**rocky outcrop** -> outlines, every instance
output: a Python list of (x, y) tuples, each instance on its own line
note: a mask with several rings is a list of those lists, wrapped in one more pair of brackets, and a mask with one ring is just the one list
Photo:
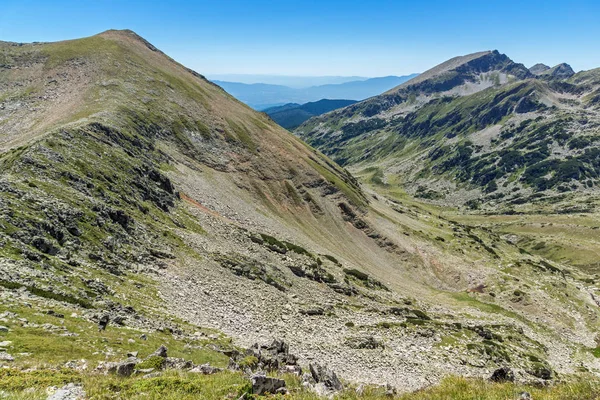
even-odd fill
[(150, 355), (151, 356), (159, 356), (157, 357), (167, 358), (168, 354), (168, 350), (165, 345), (161, 345), (155, 352)]
[(263, 374), (256, 374), (251, 377), (252, 387), (252, 393), (256, 395), (275, 394), (283, 394), (287, 393), (286, 384), (284, 380), (278, 378), (268, 377)]
[(502, 383), (503, 382), (514, 382), (515, 380), (515, 376), (513, 372), (510, 368), (506, 367), (505, 367), (500, 368), (495, 370), (490, 378), (491, 381), (496, 382)]
[(135, 367), (140, 361), (139, 359), (132, 357), (118, 364), (115, 369), (115, 372), (117, 375), (126, 377), (132, 375), (135, 369)]
[(340, 391), (343, 390), (343, 386), (340, 380), (337, 376), (336, 373), (324, 366), (322, 366), (316, 363), (311, 363), (309, 366), (310, 374), (303, 374), (303, 386), (304, 386), (312, 390), (321, 396), (328, 396)]
[(82, 400), (86, 398), (86, 394), (82, 386), (74, 383), (69, 383), (48, 396), (46, 400)]
[(297, 373), (298, 375), (302, 373), (302, 369), (298, 364), (298, 358), (289, 352), (289, 345), (283, 341), (275, 340), (269, 345), (263, 345), (255, 344), (250, 348), (242, 352), (236, 351), (229, 352), (230, 358), (229, 368), (235, 370), (248, 370), (253, 371), (257, 370), (268, 371), (280, 371)]

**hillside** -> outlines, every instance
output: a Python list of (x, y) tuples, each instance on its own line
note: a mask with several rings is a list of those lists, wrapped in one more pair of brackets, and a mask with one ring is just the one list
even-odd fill
[(335, 100), (323, 99), (316, 102), (311, 102), (303, 104), (290, 103), (282, 106), (268, 108), (263, 111), (282, 127), (290, 130), (296, 128), (311, 117), (320, 115), (330, 111), (356, 103), (354, 100)]
[[(564, 227), (581, 238), (588, 252), (572, 251), (581, 263), (568, 261), (532, 240), (530, 244), (518, 242), (515, 221), (484, 219), (407, 198), (396, 188), (378, 184), (361, 186), (351, 174), (267, 118), (238, 101), (199, 74), (180, 65), (132, 31), (109, 31), (88, 38), (52, 43), (0, 44), (0, 391), (23, 398), (45, 398), (49, 390), (74, 381), (94, 399), (113, 395), (125, 398), (241, 398), (254, 389), (246, 372), (264, 369), (284, 378), (293, 399), (315, 398), (314, 391), (331, 395), (331, 368), (340, 378), (342, 398), (356, 398), (359, 383), (367, 398), (383, 398), (394, 391), (385, 384), (410, 392), (442, 382), (442, 388), (471, 386), (504, 393), (513, 388), (480, 382), (502, 367), (510, 368), (519, 385), (533, 385), (536, 394), (551, 382), (600, 373), (597, 338), (599, 323), (597, 276), (585, 257), (593, 258), (594, 218), (553, 219), (558, 240)], [(472, 57), (458, 75), (446, 65), (443, 79), (416, 81), (423, 92), (461, 80), (468, 90), (500, 84), (504, 91), (518, 86), (509, 75), (518, 74), (529, 80), (530, 73), (496, 53), (485, 53), (491, 60)], [(411, 83), (384, 95), (384, 106), (369, 99), (318, 119), (363, 110), (356, 124), (406, 103), (401, 100), (417, 87)], [(564, 88), (596, 87), (597, 74), (590, 72), (574, 75)], [(469, 80), (499, 63), (502, 71), (482, 82)], [(426, 99), (424, 95), (411, 104), (444, 108), (444, 99)], [(472, 126), (492, 120), (503, 113), (475, 108), (482, 116)], [(538, 93), (555, 82), (526, 80)], [(322, 150), (337, 157), (345, 139)], [(538, 220), (519, 220), (528, 227), (542, 229)], [(295, 375), (299, 367), (310, 373), (303, 378)], [(520, 107), (542, 108), (533, 100)], [(388, 178), (375, 169), (373, 180)], [(346, 164), (359, 156), (348, 151)], [(587, 96), (591, 114), (596, 100)], [(593, 392), (589, 378), (582, 387)], [(381, 156), (394, 153), (385, 146)], [(425, 135), (415, 128), (415, 138)]]
[(530, 70), (496, 51), (478, 53), (452, 59), (381, 95), (310, 120), (296, 130), (299, 136), (337, 161), (357, 173), (368, 168), (378, 169), (381, 182), (401, 187), (413, 195), (441, 204), (496, 210), (500, 207), (505, 212), (523, 212), (532, 208), (566, 212), (594, 210), (597, 206), (600, 166), (597, 161), (600, 143), (597, 139), (600, 117), (596, 99), (598, 91), (597, 71), (574, 73), (566, 63), (550, 68), (539, 64)]
[(393, 76), (373, 78), (357, 81), (346, 82), (338, 84), (330, 84), (300, 88), (293, 88), (285, 86), (259, 83), (253, 84), (247, 84), (234, 82), (218, 81), (213, 81), (238, 99), (256, 109), (260, 110), (290, 103), (300, 103), (315, 102), (322, 99), (341, 99), (362, 100), (382, 93), (416, 76), (416, 74), (405, 76)]

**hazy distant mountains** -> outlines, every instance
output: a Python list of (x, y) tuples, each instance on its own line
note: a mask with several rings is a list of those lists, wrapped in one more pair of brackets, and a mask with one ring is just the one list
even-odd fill
[(311, 102), (303, 104), (290, 103), (282, 106), (273, 107), (263, 110), (266, 113), (276, 122), (281, 126), (287, 129), (294, 129), (312, 117), (317, 116), (358, 102), (354, 100), (333, 100), (323, 99), (316, 102)]
[(357, 76), (301, 76), (279, 75), (257, 74), (211, 74), (206, 76), (210, 81), (220, 81), (250, 84), (260, 83), (272, 85), (280, 85), (295, 88), (305, 88), (313, 86), (318, 86), (332, 84), (340, 84), (355, 81), (363, 81), (369, 79), (369, 77)]
[(258, 83), (252, 84), (214, 80), (214, 82), (238, 99), (256, 109), (261, 110), (271, 107), (293, 103), (301, 104), (326, 99), (338, 99), (361, 100), (380, 94), (415, 77), (417, 73), (406, 76), (391, 76), (352, 81), (343, 83), (314, 86), (302, 88), (294, 88), (287, 86)]

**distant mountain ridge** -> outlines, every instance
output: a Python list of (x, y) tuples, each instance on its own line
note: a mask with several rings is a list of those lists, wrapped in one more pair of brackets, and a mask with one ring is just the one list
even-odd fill
[(271, 107), (262, 111), (267, 114), (276, 122), (281, 126), (287, 129), (294, 129), (313, 116), (317, 116), (336, 109), (348, 106), (357, 102), (354, 100), (335, 100), (323, 99), (316, 102), (311, 102), (303, 104), (289, 103), (283, 106)]
[(262, 84), (279, 85), (294, 88), (304, 88), (329, 84), (340, 84), (355, 81), (361, 81), (369, 79), (369, 77), (359, 76), (304, 76), (282, 75), (252, 74), (211, 74), (206, 77), (212, 81), (217, 81), (234, 82), (247, 84), (264, 83)]
[(280, 85), (273, 85), (260, 83), (248, 84), (215, 80), (213, 82), (241, 101), (258, 110), (263, 110), (270, 107), (293, 103), (301, 104), (326, 99), (338, 99), (361, 100), (380, 94), (417, 76), (417, 73), (405, 76), (392, 76), (373, 78), (337, 84), (331, 84), (315, 86), (304, 88), (296, 88)]

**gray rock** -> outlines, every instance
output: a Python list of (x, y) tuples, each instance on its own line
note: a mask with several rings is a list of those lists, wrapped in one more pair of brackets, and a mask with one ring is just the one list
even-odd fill
[(8, 327), (4, 326), (0, 326), (0, 332), (8, 332), (10, 331)]
[(99, 331), (101, 331), (105, 330), (109, 322), (109, 318), (108, 314), (105, 314), (101, 316), (98, 323)]
[(362, 336), (358, 337), (348, 338), (345, 343), (351, 348), (356, 349), (373, 349), (384, 348), (384, 344), (372, 336)]
[(53, 394), (47, 397), (47, 400), (81, 400), (85, 398), (86, 394), (82, 387), (72, 383), (68, 383), (70, 384), (64, 386), (58, 390)]
[(339, 391), (343, 389), (343, 385), (335, 373), (331, 370), (316, 363), (310, 363), (309, 367), (312, 377), (317, 384), (323, 384), (328, 390), (333, 391)]
[(139, 363), (139, 360), (135, 358), (129, 358), (123, 362), (119, 363), (116, 367), (116, 374), (120, 376), (126, 376), (124, 377), (131, 376), (135, 370), (135, 366)]
[(275, 340), (269, 345), (263, 345), (255, 344), (244, 352), (234, 351), (223, 353), (230, 356), (230, 361), (229, 368), (233, 370), (240, 370), (239, 362), (246, 357), (251, 356), (255, 357), (257, 361), (256, 365), (251, 366), (251, 370), (264, 370), (268, 371), (285, 370), (292, 366), (296, 370), (301, 370), (297, 363), (297, 357), (289, 352), (289, 345), (282, 341)]
[(194, 365), (192, 361), (186, 360), (182, 358), (178, 358), (168, 357), (165, 360), (164, 367), (168, 369), (176, 369), (181, 370), (190, 369), (194, 367)]
[(315, 307), (317, 308), (313, 308), (303, 309), (299, 311), (301, 314), (311, 316), (320, 316), (325, 314), (325, 310), (324, 309), (320, 307)]
[(37, 249), (42, 252), (51, 255), (56, 255), (60, 249), (54, 244), (54, 242), (44, 237), (37, 236), (32, 239), (30, 244)]
[(222, 369), (210, 366), (209, 364), (202, 364), (204, 365), (197, 366), (193, 368), (188, 372), (193, 373), (200, 373), (205, 375), (209, 375), (217, 373), (222, 371)]
[(553, 371), (549, 368), (545, 367), (541, 366), (543, 367), (536, 367), (528, 372), (532, 375), (544, 380), (548, 380), (552, 379), (553, 375)]
[(285, 388), (285, 381), (282, 379), (267, 377), (266, 375), (256, 374), (251, 377), (252, 385), (252, 393), (258, 395), (271, 394), (282, 393), (277, 391), (280, 389)]
[(137, 357), (139, 353), (137, 352), (139, 351), (132, 351), (127, 353), (127, 357)]
[(9, 354), (4, 352), (0, 352), (0, 361), (7, 361), (11, 362), (14, 361), (14, 357)]
[(167, 358), (167, 352), (168, 350), (166, 346), (162, 345), (154, 352), (149, 356), (157, 356), (165, 358)]
[(385, 387), (385, 391), (386, 389), (385, 395), (389, 397), (394, 397), (397, 393), (397, 391), (395, 387), (389, 384), (386, 384)]
[(500, 368), (495, 370), (490, 378), (491, 381), (496, 382), (513, 382), (515, 381), (515, 377), (513, 372), (510, 368), (506, 367), (505, 367)]
[(527, 392), (521, 392), (518, 399), (521, 400), (531, 400), (532, 398), (531, 394)]
[(277, 389), (275, 393), (278, 394), (285, 395), (289, 393), (288, 389), (285, 387), (279, 387), (281, 388)]

